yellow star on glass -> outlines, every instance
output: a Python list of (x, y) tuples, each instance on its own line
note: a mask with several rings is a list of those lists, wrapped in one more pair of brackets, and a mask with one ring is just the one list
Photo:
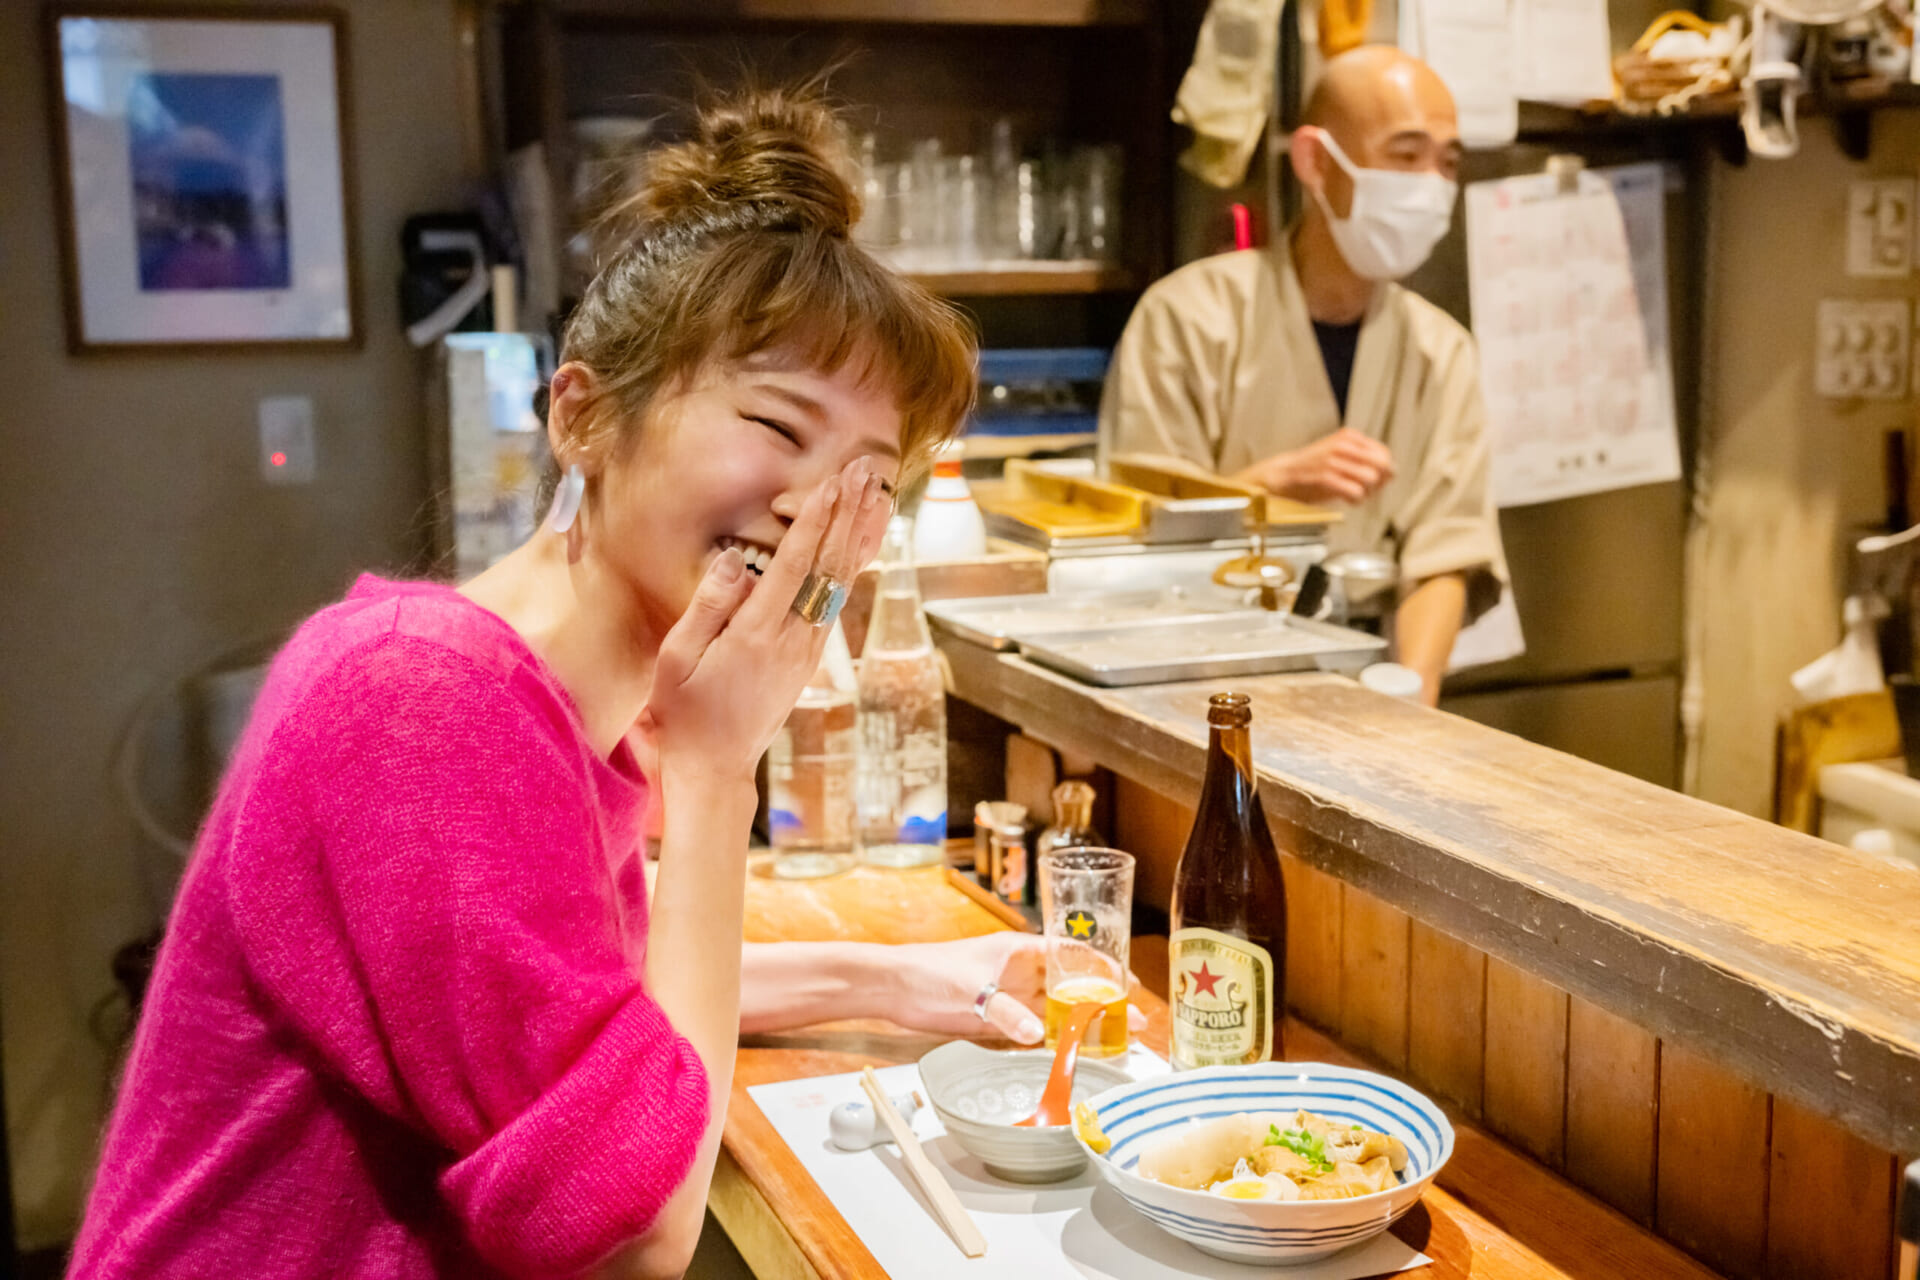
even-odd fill
[(1092, 936), (1095, 922), (1092, 916), (1085, 912), (1076, 911), (1067, 917), (1066, 924), (1071, 936), (1080, 939), (1086, 939)]

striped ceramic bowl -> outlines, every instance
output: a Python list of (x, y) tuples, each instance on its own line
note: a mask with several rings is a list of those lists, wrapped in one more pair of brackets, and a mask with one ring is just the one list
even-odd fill
[[(1112, 1146), (1104, 1156), (1089, 1152), (1092, 1166), (1138, 1211), (1170, 1233), (1212, 1255), (1235, 1261), (1274, 1264), (1302, 1263), (1371, 1239), (1412, 1207), (1454, 1149), (1454, 1130), (1436, 1105), (1413, 1088), (1373, 1072), (1323, 1064), (1272, 1062), (1246, 1066), (1201, 1069), (1113, 1087), (1091, 1100)], [(1400, 1137), (1410, 1156), (1398, 1187), (1345, 1201), (1237, 1202), (1206, 1192), (1170, 1187), (1135, 1173), (1141, 1151), (1190, 1122), (1254, 1111), (1290, 1112), (1300, 1108)]]

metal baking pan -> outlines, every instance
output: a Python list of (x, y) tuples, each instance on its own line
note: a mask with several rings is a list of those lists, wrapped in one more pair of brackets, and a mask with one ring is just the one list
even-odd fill
[(1217, 593), (1210, 586), (1191, 590), (1179, 586), (1147, 591), (1030, 594), (931, 601), (924, 606), (928, 617), (944, 631), (994, 650), (1009, 650), (1058, 632), (1118, 628), (1244, 612), (1235, 594)]
[(1020, 645), (1027, 659), (1092, 684), (1109, 687), (1311, 670), (1353, 673), (1381, 658), (1387, 642), (1370, 634), (1278, 613), (1250, 611), (1232, 615), (1147, 622), (1127, 627), (1101, 627), (1059, 632)]
[(1153, 544), (1204, 541), (1235, 536), (1244, 532), (1248, 518), (1249, 499), (1237, 496), (1217, 496), (1186, 498), (1151, 498), (1143, 504), (1144, 520), (1141, 540)]

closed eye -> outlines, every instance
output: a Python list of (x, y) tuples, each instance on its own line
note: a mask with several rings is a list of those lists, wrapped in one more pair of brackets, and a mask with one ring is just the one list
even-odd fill
[(797, 432), (785, 424), (773, 419), (751, 415), (746, 415), (747, 420), (762, 426), (794, 445), (800, 444), (800, 438)]

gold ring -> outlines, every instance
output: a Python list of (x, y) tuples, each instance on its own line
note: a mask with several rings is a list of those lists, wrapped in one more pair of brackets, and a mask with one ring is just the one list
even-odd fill
[(793, 603), (793, 611), (814, 627), (827, 627), (837, 618), (847, 600), (848, 590), (845, 585), (822, 573), (812, 571), (803, 582)]

